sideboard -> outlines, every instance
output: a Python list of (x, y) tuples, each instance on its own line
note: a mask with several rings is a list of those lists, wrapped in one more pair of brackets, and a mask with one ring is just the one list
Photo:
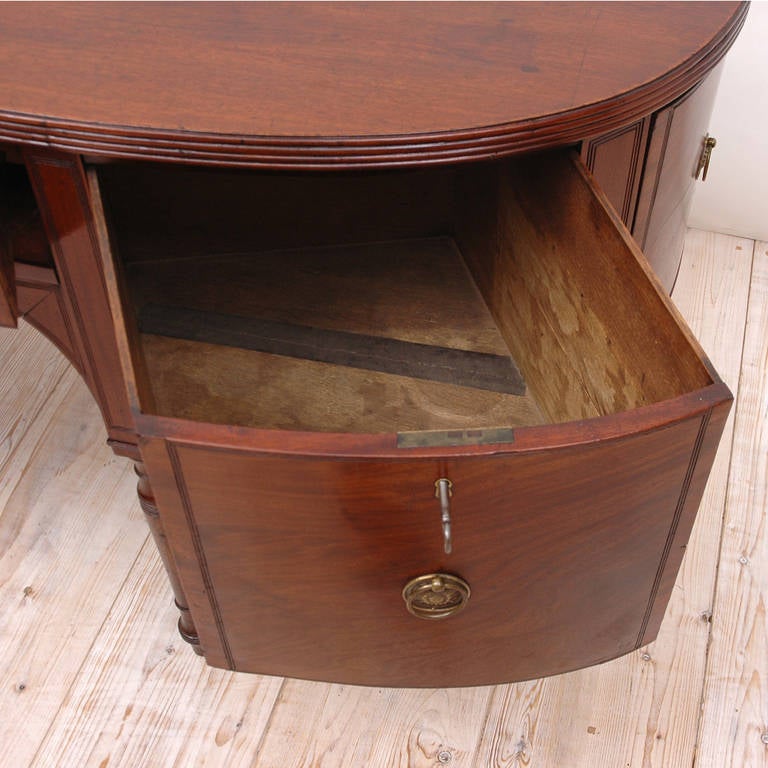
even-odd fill
[(549, 675), (608, 660), (650, 642), (658, 632), (732, 398), (667, 296), (679, 265), (687, 204), (713, 147), (706, 130), (721, 62), (748, 12), (744, 3), (551, 3), (229, 3), (3, 4), (0, 13), (0, 323), (13, 326), (21, 316), (51, 339), (81, 373), (99, 405), (113, 451), (136, 462), (139, 499), (171, 581), (183, 637), (214, 667), (368, 685), (441, 686), (489, 684)]

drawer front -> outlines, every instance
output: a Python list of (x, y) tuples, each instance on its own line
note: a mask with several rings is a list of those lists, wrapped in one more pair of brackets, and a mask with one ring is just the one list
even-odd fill
[[(651, 433), (582, 447), (490, 457), (403, 461), (320, 460), (273, 456), (153, 440), (142, 448), (208, 662), (244, 671), (372, 685), (423, 686), (477, 685), (539, 677), (589, 665), (620, 655), (642, 644), (658, 600), (663, 606), (680, 558), (716, 441), (706, 437), (707, 416), (690, 419)], [(401, 592), (410, 579), (435, 572), (460, 576), (472, 592), (464, 610), (440, 620), (419, 619), (408, 612)], [(452, 553), (446, 554), (435, 482), (444, 476), (451, 481)]]

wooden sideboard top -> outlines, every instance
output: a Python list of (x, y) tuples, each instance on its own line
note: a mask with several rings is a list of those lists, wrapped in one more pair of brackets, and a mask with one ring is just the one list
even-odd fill
[(0, 5), (0, 139), (59, 148), (84, 154), (274, 168), (318, 168), (390, 166), (486, 158), (568, 143), (618, 126), (667, 104), (701, 79), (722, 58), (741, 28), (748, 6), (739, 2), (643, 3), (4, 3)]

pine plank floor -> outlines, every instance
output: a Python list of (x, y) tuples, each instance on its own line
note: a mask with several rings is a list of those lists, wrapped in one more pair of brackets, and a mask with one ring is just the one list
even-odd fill
[(5, 768), (185, 768), (189, 766), (281, 768), (423, 768), (444, 765), (462, 768), (755, 768), (768, 765), (768, 428), (768, 243), (690, 230), (674, 299), (737, 398), (658, 641), (616, 661), (562, 676), (497, 687), (433, 690), (357, 688), (224, 672), (206, 667), (175, 634), (176, 613), (165, 577), (135, 499), (132, 466), (109, 452), (96, 406), (82, 382), (53, 347), (29, 327), (0, 332), (0, 659), (0, 767)]

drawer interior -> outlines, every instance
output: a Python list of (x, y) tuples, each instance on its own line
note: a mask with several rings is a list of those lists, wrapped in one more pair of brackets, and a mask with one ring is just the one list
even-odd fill
[(91, 172), (103, 200), (112, 253), (119, 272), (142, 411), (163, 416), (263, 428), (340, 432), (382, 432), (509, 427), (561, 422), (624, 411), (686, 394), (711, 384), (713, 379), (694, 344), (638, 260), (617, 219), (594, 192), (579, 160), (565, 151), (492, 163), (421, 170), (283, 174), (131, 164), (100, 165)]

